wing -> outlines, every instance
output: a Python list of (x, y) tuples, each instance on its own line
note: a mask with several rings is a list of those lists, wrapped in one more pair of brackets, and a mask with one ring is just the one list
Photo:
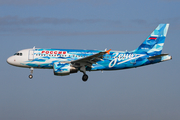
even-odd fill
[(112, 50), (111, 49), (103, 52), (100, 52), (96, 54), (83, 58), (77, 60), (71, 61), (71, 64), (77, 67), (86, 66), (90, 67), (93, 65), (91, 64), (96, 64), (96, 62), (103, 59), (103, 55), (108, 54), (106, 53), (110, 54), (108, 53)]

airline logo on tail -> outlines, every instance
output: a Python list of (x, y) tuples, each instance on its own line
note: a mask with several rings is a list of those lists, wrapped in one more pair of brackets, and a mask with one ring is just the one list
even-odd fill
[(135, 51), (138, 53), (144, 53), (152, 56), (156, 55), (160, 55), (162, 51), (165, 40), (167, 33), (169, 25), (170, 24), (160, 24), (150, 35)]
[(158, 38), (156, 37), (153, 36), (149, 37), (149, 40), (156, 40)]

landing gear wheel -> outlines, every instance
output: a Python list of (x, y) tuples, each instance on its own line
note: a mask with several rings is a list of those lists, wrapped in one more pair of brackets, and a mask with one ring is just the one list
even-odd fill
[(87, 81), (88, 77), (89, 76), (85, 74), (82, 76), (82, 79), (85, 83)]
[(32, 66), (30, 69), (30, 73), (29, 78), (32, 79), (33, 78), (33, 74), (32, 76), (33, 73), (33, 69), (34, 70)]
[(31, 80), (33, 77), (33, 75), (30, 74), (29, 77)]

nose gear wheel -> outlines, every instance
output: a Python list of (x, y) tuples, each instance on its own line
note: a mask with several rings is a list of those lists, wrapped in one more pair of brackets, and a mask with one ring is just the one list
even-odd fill
[(31, 80), (33, 77), (33, 75), (30, 74), (29, 77)]
[(33, 77), (32, 73), (33, 75), (33, 70), (34, 70), (31, 66), (30, 71), (31, 74), (29, 76), (30, 79), (34, 78)]

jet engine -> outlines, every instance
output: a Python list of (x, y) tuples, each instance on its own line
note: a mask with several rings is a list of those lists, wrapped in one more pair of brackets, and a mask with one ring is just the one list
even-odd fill
[(54, 75), (62, 76), (69, 75), (71, 73), (77, 73), (78, 71), (78, 69), (74, 67), (72, 67), (70, 63), (65, 63), (55, 62), (53, 66)]

